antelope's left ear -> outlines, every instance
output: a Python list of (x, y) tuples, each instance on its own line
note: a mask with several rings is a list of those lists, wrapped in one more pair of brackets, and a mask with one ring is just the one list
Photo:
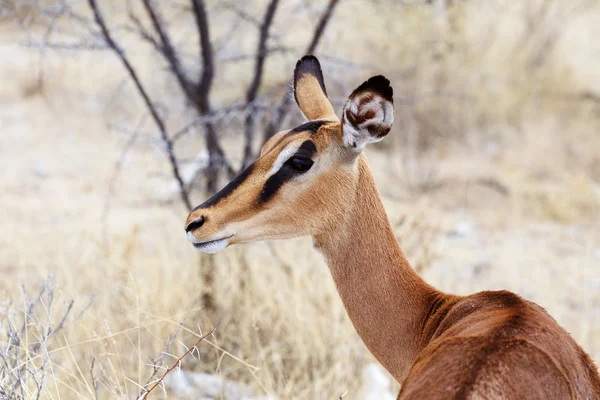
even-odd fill
[(344, 145), (360, 153), (366, 144), (377, 142), (387, 135), (391, 128), (393, 121), (393, 90), (388, 79), (380, 75), (371, 78), (362, 84), (356, 89), (352, 93), (343, 108), (342, 123), (342, 135)]
[(306, 55), (297, 62), (294, 74), (294, 96), (299, 107), (308, 120), (325, 120), (338, 121), (336, 114), (327, 96), (324, 80), (320, 64), (317, 58), (311, 55)]

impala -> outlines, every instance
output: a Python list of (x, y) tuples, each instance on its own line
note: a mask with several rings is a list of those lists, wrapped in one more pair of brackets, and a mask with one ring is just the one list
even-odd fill
[(398, 399), (600, 399), (600, 378), (592, 360), (564, 329), (540, 306), (508, 291), (486, 291), (463, 297), (440, 292), (420, 278), (409, 265), (396, 240), (362, 150), (366, 145), (379, 141), (387, 135), (393, 123), (393, 91), (389, 81), (382, 76), (375, 76), (360, 85), (349, 97), (339, 119), (328, 99), (320, 64), (315, 56), (305, 56), (297, 63), (294, 75), (294, 93), (296, 102), (308, 121), (292, 129), (278, 133), (265, 144), (258, 159), (216, 194), (189, 214), (185, 227), (187, 238), (198, 251), (213, 253), (233, 244), (310, 235), (314, 238), (314, 247), (322, 252), (353, 325), (372, 354), (402, 385)]

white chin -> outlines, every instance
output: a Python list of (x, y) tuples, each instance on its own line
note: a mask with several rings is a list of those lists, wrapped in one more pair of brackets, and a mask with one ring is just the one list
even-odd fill
[(194, 248), (203, 253), (207, 253), (211, 254), (216, 253), (226, 248), (228, 244), (228, 238), (221, 239), (202, 243), (193, 243)]

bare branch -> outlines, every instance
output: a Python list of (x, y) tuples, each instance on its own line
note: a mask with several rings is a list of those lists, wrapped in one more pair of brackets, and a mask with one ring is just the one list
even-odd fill
[[(313, 54), (317, 47), (336, 6), (339, 2), (339, 0), (329, 0), (328, 4), (321, 16), (316, 26), (311, 40), (306, 50), (305, 54)], [(272, 120), (265, 131), (263, 140), (263, 144), (278, 131), (279, 131), (281, 123), (289, 111), (292, 102), (292, 98), (287, 92), (282, 99), (278, 107), (275, 112)]]
[(205, 4), (203, 0), (191, 0), (194, 14), (198, 31), (201, 56), (202, 72), (197, 88), (196, 93), (198, 100), (198, 104), (202, 113), (206, 114), (210, 112), (210, 105), (208, 101), (210, 89), (212, 85), (214, 74), (214, 57), (210, 39), (210, 35)]
[(171, 71), (177, 80), (182, 90), (191, 102), (194, 97), (193, 90), (193, 86), (189, 81), (183, 69), (180, 61), (175, 49), (165, 28), (164, 29), (165, 24), (157, 13), (151, 0), (143, 0), (144, 6), (151, 21), (154, 29), (160, 40), (159, 52), (164, 57), (168, 64)]
[[(205, 4), (203, 0), (191, 0), (198, 32), (202, 66), (202, 73), (195, 92), (196, 106), (201, 116), (210, 115), (212, 111), (209, 99), (210, 91), (214, 76), (214, 55), (210, 40), (208, 21)], [(224, 167), (228, 170), (229, 175), (233, 175), (234, 171), (229, 164), (221, 147), (213, 124), (209, 123), (205, 125), (206, 143), (209, 154), (209, 165), (206, 171), (207, 183), (207, 189), (212, 192), (217, 189), (218, 178), (220, 170)]]
[(90, 43), (84, 40), (79, 42), (70, 42), (66, 43), (62, 42), (55, 42), (33, 41), (29, 41), (22, 43), (23, 47), (40, 48), (44, 47), (48, 49), (59, 51), (63, 50), (70, 51), (76, 50), (95, 51), (103, 51), (108, 49), (107, 45), (96, 43)]
[(140, 400), (144, 400), (147, 398), (148, 394), (152, 392), (155, 388), (161, 384), (166, 376), (173, 370), (181, 365), (182, 360), (189, 354), (196, 349), (199, 344), (207, 337), (212, 335), (217, 328), (213, 328), (207, 335), (200, 336), (200, 337), (193, 346), (188, 349), (183, 355), (179, 357), (173, 365), (167, 369), (159, 379), (155, 382), (153, 386), (144, 393), (140, 398)]
[[(175, 143), (183, 137), (194, 128), (199, 126), (203, 127), (209, 124), (213, 124), (218, 121), (221, 121), (225, 119), (233, 119), (237, 118), (239, 121), (243, 121), (243, 116), (247, 111), (246, 105), (237, 102), (227, 107), (222, 107), (214, 111), (209, 115), (199, 117), (186, 124), (176, 132), (172, 137), (172, 142)], [(252, 107), (258, 108), (257, 104)]]
[[(229, 54), (225, 56), (219, 57), (220, 64), (233, 63), (245, 60), (252, 58), (256, 58), (257, 54), (248, 54), (241, 52), (237, 54)], [(266, 56), (278, 53), (289, 53), (292, 51), (292, 47), (289, 47), (277, 45), (272, 47), (266, 48), (263, 52)]]
[(313, 54), (317, 47), (327, 25), (339, 0), (330, 0), (318, 23), (316, 27), (311, 41), (306, 51), (306, 54)]
[(101, 365), (97, 374), (94, 371), (96, 364), (96, 360), (93, 356), (88, 366), (88, 368), (90, 375), (91, 382), (91, 386), (93, 389), (94, 395), (94, 399), (97, 400), (99, 399), (100, 379), (101, 375), (103, 371), (102, 365)]
[(140, 399), (147, 395), (148, 391), (146, 389), (150, 384), (155, 383), (161, 383), (160, 379), (155, 379), (161, 369), (168, 371), (168, 369), (162, 365), (164, 361), (165, 355), (167, 355), (169, 351), (171, 346), (177, 338), (189, 313), (189, 308), (184, 316), (179, 322), (177, 328), (172, 336), (168, 338), (167, 342), (163, 350), (158, 357), (154, 358), (150, 358), (152, 370), (151, 374), (142, 388), (142, 392), (138, 396)]
[(128, 12), (129, 19), (133, 22), (135, 28), (133, 29), (126, 27), (126, 30), (135, 32), (145, 41), (151, 44), (154, 49), (159, 52), (163, 52), (161, 46), (156, 39), (144, 26), (138, 17), (134, 14), (133, 10), (129, 9)]
[[(260, 29), (258, 45), (256, 57), (254, 76), (252, 81), (248, 89), (246, 100), (249, 107), (256, 99), (263, 75), (264, 65), (267, 55), (267, 41), (269, 37), (269, 29), (272, 24), (279, 1), (280, 0), (271, 0), (268, 6), (262, 23)], [(255, 126), (256, 122), (255, 114), (248, 109), (245, 124), (245, 140), (246, 140), (243, 159), (241, 169), (244, 169), (250, 162), (253, 157), (253, 141), (256, 128)]]
[(95, 21), (102, 33), (104, 40), (120, 59), (123, 65), (128, 72), (136, 87), (143, 99), (149, 111), (159, 130), (161, 137), (165, 144), (173, 175), (177, 181), (180, 189), (180, 195), (182, 200), (187, 208), (192, 209), (191, 204), (183, 182), (173, 150), (173, 146), (167, 134), (165, 125), (156, 108), (152, 102), (146, 90), (142, 84), (135, 70), (129, 61), (121, 47), (114, 41), (100, 12), (97, 5), (96, 0), (88, 0), (88, 3), (93, 12)]

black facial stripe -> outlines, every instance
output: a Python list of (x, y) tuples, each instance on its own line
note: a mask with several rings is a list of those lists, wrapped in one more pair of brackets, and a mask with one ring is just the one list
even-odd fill
[[(275, 174), (268, 178), (259, 196), (261, 202), (264, 203), (269, 201), (285, 183), (299, 175), (299, 172), (292, 169), (284, 164)], [(313, 141), (309, 140), (303, 142), (293, 157), (297, 156), (307, 158), (311, 158), (316, 153), (317, 149)]]
[(275, 174), (268, 178), (260, 194), (259, 198), (262, 203), (268, 202), (276, 193), (281, 187), (285, 183), (290, 180), (298, 174), (293, 170), (284, 166)]
[(242, 184), (251, 173), (254, 167), (254, 164), (252, 164), (241, 172), (230, 182), (222, 189), (205, 202), (196, 207), (193, 211), (201, 208), (205, 208), (213, 206), (217, 204), (221, 200), (225, 198), (233, 192), (238, 186)]
[(315, 120), (317, 121), (311, 121), (304, 123), (300, 125), (295, 128), (291, 129), (288, 133), (298, 133), (308, 131), (312, 133), (313, 134), (317, 133), (320, 127), (329, 122), (330, 121)]

